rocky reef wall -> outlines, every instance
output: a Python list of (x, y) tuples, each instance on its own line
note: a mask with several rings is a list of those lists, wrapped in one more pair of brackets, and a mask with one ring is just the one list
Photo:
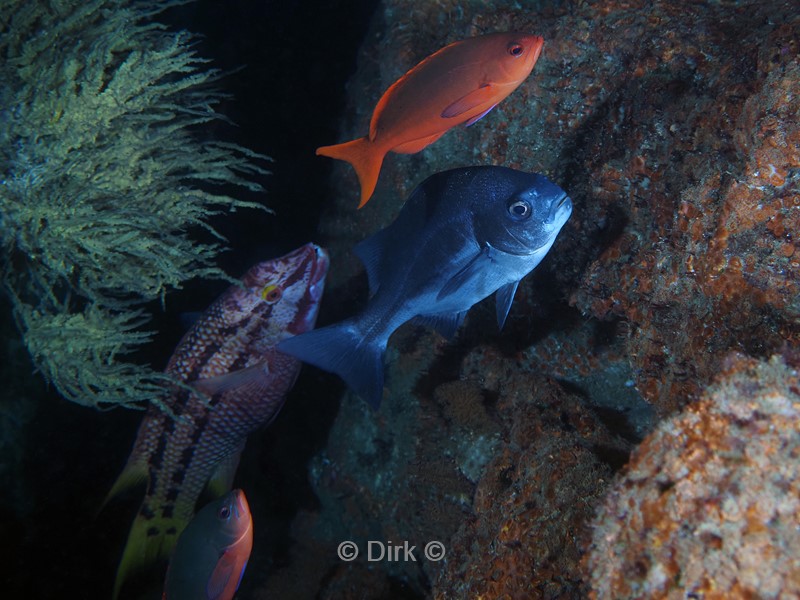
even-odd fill
[[(570, 193), (575, 210), (545, 262), (521, 284), (504, 331), (497, 334), (490, 305), (474, 307), (454, 344), (424, 329), (406, 326), (390, 340), (386, 395), (380, 412), (373, 415), (361, 400), (346, 394), (325, 451), (312, 462), (311, 479), (321, 507), (301, 513), (292, 532), (299, 541), (293, 566), (271, 575), (264, 596), (305, 597), (289, 584), (310, 560), (317, 566), (305, 584), (323, 597), (552, 598), (638, 598), (643, 587), (625, 587), (598, 576), (617, 555), (630, 558), (649, 544), (662, 543), (697, 499), (672, 493), (675, 510), (660, 512), (658, 522), (641, 516), (635, 540), (619, 537), (617, 554), (602, 548), (604, 531), (622, 522), (615, 503), (622, 491), (602, 499), (635, 446), (652, 458), (637, 458), (617, 485), (628, 495), (657, 494), (656, 466), (670, 441), (660, 430), (647, 437), (657, 422), (690, 407), (676, 423), (709, 418), (720, 389), (735, 387), (725, 401), (737, 406), (748, 400), (744, 377), (756, 392), (766, 385), (761, 376), (793, 381), (796, 366), (753, 367), (774, 354), (790, 355), (800, 340), (800, 239), (800, 17), (793, 2), (478, 2), (385, 0), (362, 50), (359, 71), (348, 84), (350, 100), (338, 142), (365, 135), (373, 107), (384, 90), (416, 62), (449, 42), (491, 31), (525, 30), (545, 37), (544, 52), (528, 81), (475, 126), (450, 132), (419, 154), (388, 156), (374, 198), (357, 212), (358, 184), (350, 165), (338, 164), (333, 172), (338, 192), (322, 222), (332, 256), (328, 317), (352, 313), (366, 298), (366, 284), (351, 247), (392, 220), (412, 189), (431, 173), (458, 166), (496, 164), (545, 173)], [(446, 561), (327, 561), (343, 539), (412, 542), (442, 541), (448, 549)], [(695, 548), (661, 568), (656, 597), (684, 597), (703, 578), (686, 570)], [(753, 426), (741, 434), (787, 470), (797, 459), (765, 426)], [(768, 525), (775, 511), (752, 513), (766, 567), (784, 543)], [(730, 481), (717, 492), (719, 505), (748, 508)], [(744, 544), (745, 540), (699, 525), (711, 546)], [(636, 570), (654, 586), (656, 560), (619, 566), (625, 576)], [(754, 459), (729, 476), (744, 486), (763, 465)], [(690, 477), (703, 477), (703, 465), (685, 454), (674, 458)], [(775, 504), (793, 492), (784, 480), (768, 488)], [(742, 576), (730, 593), (753, 593), (758, 581)], [(789, 592), (795, 568), (768, 593)], [(593, 529), (590, 524), (599, 505), (605, 506)], [(721, 372), (727, 379), (705, 392)], [(797, 443), (794, 424), (785, 433)], [(637, 460), (652, 467), (644, 475)], [(648, 483), (623, 483), (639, 476)]]

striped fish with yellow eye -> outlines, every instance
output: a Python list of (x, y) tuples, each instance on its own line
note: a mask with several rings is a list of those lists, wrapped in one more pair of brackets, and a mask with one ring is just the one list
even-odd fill
[(146, 480), (145, 497), (134, 520), (117, 573), (114, 592), (115, 599), (132, 573), (144, 571), (167, 559), (177, 539), (194, 514), (196, 503), (205, 489), (213, 499), (229, 491), (247, 435), (275, 418), (300, 369), (299, 360), (274, 350), (278, 341), (313, 329), (329, 263), (325, 250), (310, 243), (282, 257), (257, 264), (210, 306), (179, 343), (165, 370), (179, 381), (166, 405), (171, 414), (151, 405), (140, 426), (134, 447), (125, 468), (110, 491), (109, 498)]

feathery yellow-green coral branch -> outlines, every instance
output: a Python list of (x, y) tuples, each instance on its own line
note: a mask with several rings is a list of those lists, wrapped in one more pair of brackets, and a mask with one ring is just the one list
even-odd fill
[(224, 276), (212, 263), (222, 244), (200, 243), (187, 233), (197, 227), (215, 232), (208, 219), (224, 211), (258, 206), (236, 200), (214, 189), (224, 183), (260, 191), (252, 176), (263, 174), (263, 157), (231, 144), (198, 142), (191, 131), (220, 117), (213, 108), (223, 96), (213, 86), (220, 75), (193, 51), (191, 34), (171, 31), (150, 20), (165, 8), (182, 2), (133, 2), (117, 0), (0, 0), (0, 276), (25, 342), (39, 370), (67, 399), (90, 406), (139, 405), (144, 401), (157, 401), (164, 394), (163, 375), (149, 366), (125, 362), (151, 335), (142, 328), (149, 318), (143, 306), (191, 278)]

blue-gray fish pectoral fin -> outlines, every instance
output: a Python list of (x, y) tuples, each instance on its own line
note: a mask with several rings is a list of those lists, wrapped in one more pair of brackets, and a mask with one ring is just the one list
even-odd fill
[(371, 297), (377, 290), (380, 280), (380, 264), (386, 242), (385, 239), (386, 235), (385, 230), (381, 230), (368, 238), (356, 244), (353, 250), (364, 266), (367, 273), (369, 285), (369, 293)]
[(440, 301), (456, 293), (462, 288), (477, 278), (485, 276), (486, 270), (492, 267), (493, 260), (491, 256), (492, 248), (486, 245), (459, 271), (447, 281), (437, 295), (436, 300)]
[(467, 312), (463, 312), (446, 314), (422, 315), (418, 315), (412, 319), (412, 323), (431, 327), (437, 331), (443, 336), (449, 340), (455, 337), (457, 331), (463, 322)]
[(506, 284), (499, 288), (496, 293), (496, 312), (499, 331), (502, 330), (513, 301), (520, 280)]
[(344, 322), (308, 332), (282, 340), (277, 346), (278, 350), (295, 357), (302, 361), (338, 375), (345, 381), (350, 389), (371, 405), (374, 409), (378, 409), (382, 400), (384, 379), (383, 368), (383, 360), (386, 346), (385, 342), (365, 340), (353, 327)]

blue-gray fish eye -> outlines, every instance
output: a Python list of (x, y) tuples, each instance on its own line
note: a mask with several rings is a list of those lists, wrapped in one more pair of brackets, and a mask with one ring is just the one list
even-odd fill
[(532, 212), (530, 203), (524, 200), (514, 200), (508, 204), (508, 211), (512, 218), (516, 220), (523, 220), (529, 218)]
[(218, 514), (218, 518), (222, 520), (227, 520), (230, 516), (230, 510), (228, 506), (224, 505), (219, 509)]

